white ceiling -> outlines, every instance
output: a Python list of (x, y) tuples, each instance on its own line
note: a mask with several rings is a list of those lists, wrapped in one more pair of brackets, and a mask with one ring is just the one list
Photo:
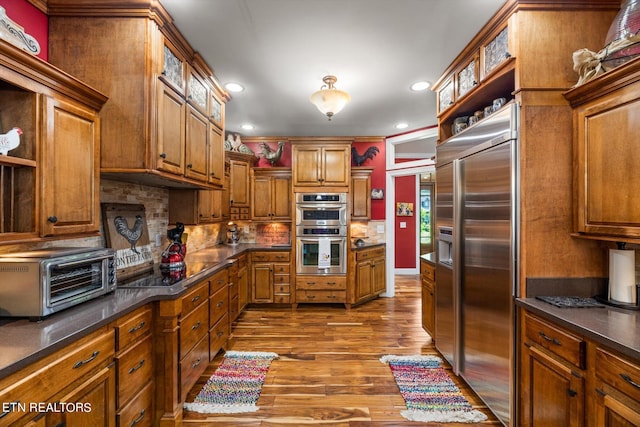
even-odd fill
[[(161, 0), (184, 36), (213, 69), (220, 83), (237, 82), (245, 86), (245, 92), (233, 94), (226, 108), (226, 130), (253, 136), (389, 136), (436, 124), (436, 100), (434, 91), (412, 92), (408, 87), (419, 79), (435, 82), (457, 55), (506, 0)], [(328, 74), (338, 76), (336, 87), (349, 93), (352, 101), (329, 122), (309, 101), (309, 96), (322, 85), (322, 77)], [(243, 123), (254, 124), (254, 131), (240, 130)], [(408, 124), (408, 129), (397, 130), (395, 124), (402, 121)]]

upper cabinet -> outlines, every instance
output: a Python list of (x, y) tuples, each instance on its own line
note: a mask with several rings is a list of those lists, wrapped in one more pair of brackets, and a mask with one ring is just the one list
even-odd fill
[(351, 191), (350, 195), (351, 209), (350, 216), (352, 220), (370, 220), (371, 216), (371, 176), (373, 171), (373, 167), (352, 167), (351, 172)]
[(325, 191), (347, 191), (350, 183), (351, 140), (340, 141), (335, 139), (316, 140), (291, 140), (292, 146), (292, 183), (295, 192), (302, 187), (313, 188), (315, 192), (321, 189)]
[(195, 53), (173, 24), (168, 14), (158, 2), (130, 2), (124, 5), (110, 1), (92, 2), (92, 9), (86, 9), (81, 1), (53, 0), (49, 2), (49, 59), (51, 63), (79, 77), (110, 96), (101, 114), (102, 128), (101, 173), (109, 178), (167, 187), (215, 189), (224, 186), (223, 160), (224, 103), (230, 98), (214, 77), (212, 71), (199, 54)]
[(637, 242), (640, 237), (640, 203), (636, 194), (640, 186), (640, 175), (635, 170), (640, 161), (640, 152), (637, 147), (640, 142), (640, 60), (635, 59), (588, 82), (564, 94), (573, 107), (574, 133), (573, 147), (575, 167), (574, 184), (574, 230), (582, 236), (612, 240)]
[(49, 236), (97, 234), (100, 230), (99, 183), (100, 124), (98, 112), (108, 97), (37, 58), (5, 42), (0, 40), (0, 122), (3, 126), (0, 131), (8, 143), (7, 151), (0, 154), (0, 243), (35, 239)]
[(252, 168), (251, 173), (251, 219), (262, 221), (291, 221), (292, 200), (291, 193), (291, 169), (288, 168), (272, 167), (270, 168)]

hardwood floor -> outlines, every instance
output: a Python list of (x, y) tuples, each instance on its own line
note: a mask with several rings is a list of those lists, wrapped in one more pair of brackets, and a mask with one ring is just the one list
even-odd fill
[[(185, 411), (183, 424), (189, 426), (297, 426), (302, 425), (350, 427), (365, 426), (379, 427), (402, 426), (459, 426), (472, 424), (449, 424), (409, 422), (399, 414), (405, 406), (388, 366), (380, 362), (379, 358), (386, 354), (404, 355), (437, 353), (429, 335), (422, 329), (420, 311), (421, 305), (419, 276), (396, 276), (396, 296), (392, 298), (381, 298), (347, 310), (341, 305), (299, 305), (296, 311), (286, 308), (249, 309), (240, 316), (235, 326), (228, 350), (276, 352), (280, 357), (272, 363), (258, 402), (259, 410), (253, 413), (237, 414), (202, 414)], [(496, 426), (501, 425), (472, 391), (453, 377), (474, 407), (488, 415), (489, 420), (475, 425)], [(191, 400), (220, 363), (224, 352), (220, 352), (186, 399)]]

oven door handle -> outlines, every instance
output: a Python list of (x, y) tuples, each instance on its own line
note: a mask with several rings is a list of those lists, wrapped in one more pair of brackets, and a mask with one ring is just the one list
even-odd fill
[(346, 210), (346, 204), (296, 204), (297, 208), (304, 209), (320, 210), (335, 209), (340, 209), (345, 208)]
[(55, 267), (60, 268), (65, 268), (75, 266), (77, 265), (88, 264), (110, 258), (110, 257), (111, 256), (108, 255), (104, 256), (98, 256), (91, 258), (63, 263), (55, 264)]

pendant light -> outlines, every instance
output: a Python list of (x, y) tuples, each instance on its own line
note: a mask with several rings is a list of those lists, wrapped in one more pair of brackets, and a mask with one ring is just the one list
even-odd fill
[(311, 95), (310, 100), (318, 109), (321, 112), (327, 116), (330, 122), (334, 114), (339, 113), (350, 100), (350, 95), (344, 91), (336, 89), (334, 86), (337, 80), (336, 76), (328, 75), (323, 78), (324, 85), (320, 89)]

